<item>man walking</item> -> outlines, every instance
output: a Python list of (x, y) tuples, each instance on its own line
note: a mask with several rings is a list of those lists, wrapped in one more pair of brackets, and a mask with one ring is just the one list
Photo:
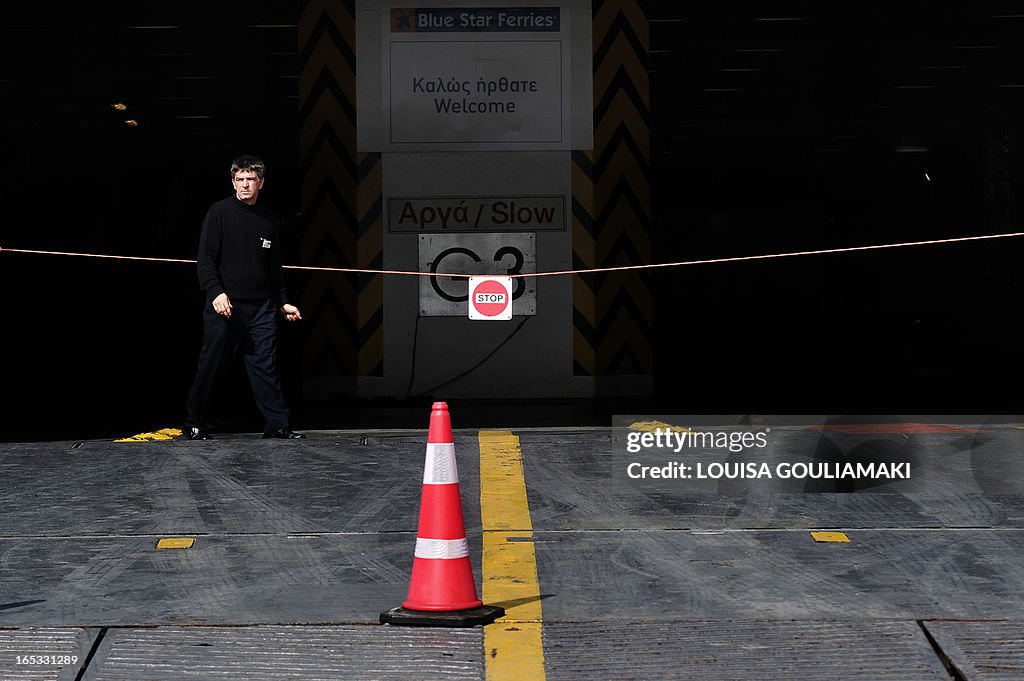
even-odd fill
[(241, 346), (252, 393), (265, 421), (264, 438), (296, 439), (306, 437), (290, 429), (290, 412), (284, 398), (276, 368), (277, 311), (288, 321), (301, 320), (300, 309), (289, 303), (283, 281), (280, 245), (274, 218), (270, 210), (256, 202), (264, 183), (265, 164), (254, 156), (241, 156), (231, 163), (231, 177), (235, 195), (212, 204), (204, 219), (197, 257), (199, 282), (206, 295), (203, 314), (204, 337), (195, 378), (188, 398), (185, 435), (190, 441), (211, 439), (205, 424), (205, 411), (218, 368), (227, 348), (236, 343)]

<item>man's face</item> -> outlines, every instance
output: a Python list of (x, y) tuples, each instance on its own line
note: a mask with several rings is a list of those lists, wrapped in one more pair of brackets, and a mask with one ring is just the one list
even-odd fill
[(236, 192), (236, 199), (250, 205), (255, 203), (259, 192), (264, 184), (264, 180), (259, 178), (254, 170), (238, 170), (231, 179)]

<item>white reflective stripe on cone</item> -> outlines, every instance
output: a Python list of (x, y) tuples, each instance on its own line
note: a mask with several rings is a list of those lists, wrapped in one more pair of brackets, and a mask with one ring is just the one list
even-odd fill
[(453, 559), (466, 557), (469, 555), (467, 539), (446, 540), (417, 538), (414, 556), (418, 558), (435, 559)]
[(453, 443), (428, 443), (427, 445), (423, 484), (450, 484), (459, 482)]

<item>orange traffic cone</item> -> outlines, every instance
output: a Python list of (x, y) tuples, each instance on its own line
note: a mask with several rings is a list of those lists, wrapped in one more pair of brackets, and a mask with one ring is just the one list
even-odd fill
[(484, 606), (477, 596), (464, 525), (458, 475), (448, 407), (445, 402), (435, 402), (432, 408), (429, 428), (418, 531), (408, 596), (400, 608), (394, 608), (380, 614), (381, 623), (435, 626), (472, 626), (489, 623), (505, 614), (503, 608)]

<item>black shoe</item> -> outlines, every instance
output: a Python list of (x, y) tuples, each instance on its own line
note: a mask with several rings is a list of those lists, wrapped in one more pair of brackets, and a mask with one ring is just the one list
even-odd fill
[(186, 440), (209, 440), (213, 439), (209, 432), (205, 429), (194, 426), (186, 426), (182, 429)]
[(303, 434), (292, 431), (289, 427), (285, 426), (275, 430), (266, 432), (262, 435), (264, 439), (303, 439), (307, 437)]

